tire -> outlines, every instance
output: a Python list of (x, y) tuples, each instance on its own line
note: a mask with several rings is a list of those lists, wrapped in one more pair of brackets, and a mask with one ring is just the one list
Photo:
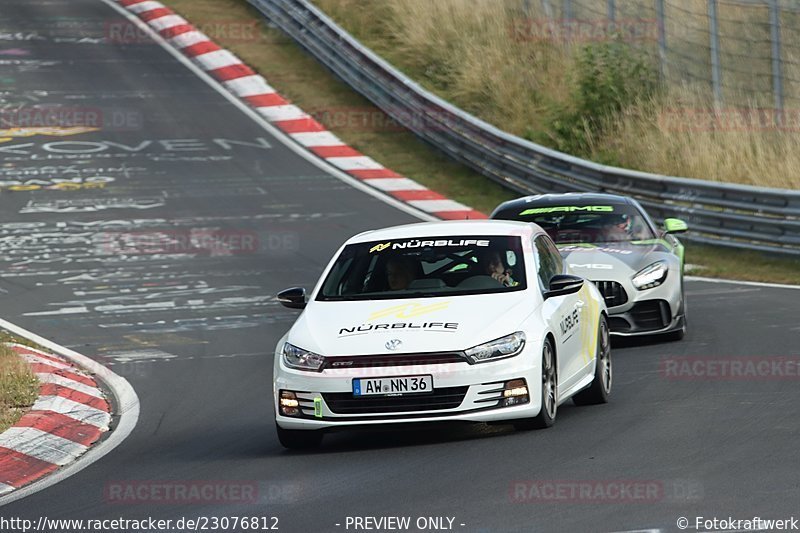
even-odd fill
[(284, 429), (276, 424), (276, 428), (279, 441), (284, 448), (296, 450), (308, 450), (317, 448), (321, 444), (323, 437), (323, 432), (316, 430), (292, 430)]
[(542, 429), (550, 427), (554, 424), (556, 418), (558, 403), (557, 376), (557, 361), (555, 352), (550, 338), (546, 338), (542, 351), (541, 398), (541, 409), (537, 416), (530, 418), (517, 420), (513, 422), (515, 429), (522, 431), (533, 429)]
[(613, 367), (611, 357), (610, 334), (607, 319), (602, 313), (598, 328), (598, 336), (596, 356), (596, 366), (593, 380), (590, 386), (573, 396), (573, 401), (576, 406), (593, 405), (607, 403), (611, 389), (613, 378)]

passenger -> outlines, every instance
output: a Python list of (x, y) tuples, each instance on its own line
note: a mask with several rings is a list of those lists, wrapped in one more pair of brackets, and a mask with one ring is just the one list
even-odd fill
[(511, 276), (512, 272), (504, 267), (500, 251), (496, 250), (490, 250), (486, 251), (482, 251), (478, 253), (478, 264), (481, 273), (490, 276), (507, 287), (511, 287), (518, 284)]
[(406, 256), (399, 255), (393, 256), (387, 260), (386, 267), (387, 284), (390, 290), (402, 290), (407, 289), (410, 284), (415, 278), (415, 266), (413, 260)]

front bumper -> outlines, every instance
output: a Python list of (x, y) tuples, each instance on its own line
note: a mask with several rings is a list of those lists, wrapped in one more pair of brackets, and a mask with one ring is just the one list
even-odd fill
[(682, 313), (671, 318), (668, 305), (664, 300), (649, 300), (641, 302), (640, 308), (631, 311), (609, 315), (609, 323), (612, 335), (626, 337), (668, 333), (682, 329), (685, 323), (685, 318)]
[[(533, 377), (541, 375), (539, 358), (530, 356), (529, 350), (533, 349), (530, 342), (519, 355), (498, 361), (471, 365), (465, 362), (425, 365), (330, 369), (317, 373), (299, 371), (285, 367), (280, 360), (276, 362), (274, 386), (275, 414), (277, 424), (284, 429), (334, 429), (342, 427), (369, 426), (392, 424), (416, 424), (422, 422), (490, 422), (532, 417), (537, 415), (541, 407), (541, 379)], [(353, 379), (432, 375), (434, 392), (414, 395), (370, 397), (353, 397)], [(525, 379), (528, 387), (528, 403), (505, 407), (501, 405), (503, 384), (514, 379)], [(279, 409), (279, 395), (282, 390), (294, 392), (300, 404), (301, 416), (284, 416)]]
[[(642, 291), (635, 288), (630, 280), (616, 280), (617, 292), (613, 294), (613, 298), (606, 298), (607, 305), (625, 299), (624, 303), (617, 305), (608, 305), (609, 319), (609, 324), (612, 335), (621, 336), (655, 335), (675, 331), (684, 327), (685, 319), (684, 300), (679, 276), (670, 271), (670, 277), (660, 286)], [(622, 299), (619, 292), (621, 288), (624, 292)], [(595, 284), (613, 283), (600, 281)]]

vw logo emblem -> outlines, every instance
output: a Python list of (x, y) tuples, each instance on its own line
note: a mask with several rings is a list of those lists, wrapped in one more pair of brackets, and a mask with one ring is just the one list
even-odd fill
[(394, 339), (387, 341), (385, 344), (386, 349), (391, 350), (396, 350), (402, 343), (403, 342), (398, 339)]

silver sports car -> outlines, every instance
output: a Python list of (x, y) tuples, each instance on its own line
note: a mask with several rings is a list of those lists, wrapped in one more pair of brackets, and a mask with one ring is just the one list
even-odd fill
[(680, 340), (686, 332), (686, 305), (683, 287), (684, 247), (673, 234), (687, 231), (686, 223), (678, 219), (666, 219), (662, 228), (656, 225), (636, 200), (619, 195), (587, 193), (567, 193), (531, 196), (509, 201), (498, 206), (490, 217), (494, 219), (526, 221), (538, 224), (552, 237), (573, 273), (593, 281), (604, 296), (610, 315), (609, 323), (613, 334), (620, 336), (647, 335), (663, 335), (671, 340)]

